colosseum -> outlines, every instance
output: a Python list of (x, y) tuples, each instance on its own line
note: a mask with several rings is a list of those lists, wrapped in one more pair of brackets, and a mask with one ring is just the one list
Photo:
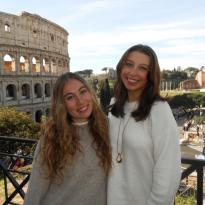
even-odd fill
[(0, 12), (0, 106), (14, 106), (18, 109), (26, 112), (32, 115), (33, 119), (40, 123), (42, 115), (47, 115), (49, 111), (49, 107), (53, 84), (58, 76), (63, 73), (69, 71), (70, 60), (68, 52), (68, 33), (65, 29), (54, 23), (38, 15), (26, 12), (22, 12), (19, 16), (6, 13)]

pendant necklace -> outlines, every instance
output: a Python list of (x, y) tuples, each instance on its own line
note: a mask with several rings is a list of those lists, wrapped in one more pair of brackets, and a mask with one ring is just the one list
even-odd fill
[(123, 140), (125, 131), (129, 121), (131, 117), (131, 116), (130, 114), (125, 124), (124, 125), (122, 132), (121, 139), (121, 144), (120, 141), (120, 130), (122, 122), (123, 121), (125, 121), (121, 119), (123, 118), (120, 118), (120, 122), (119, 127), (117, 139), (117, 155), (116, 159), (117, 163), (122, 163), (123, 155), (122, 157), (123, 153)]

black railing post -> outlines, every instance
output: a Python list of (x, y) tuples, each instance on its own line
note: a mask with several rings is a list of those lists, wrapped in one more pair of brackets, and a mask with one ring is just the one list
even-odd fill
[(2, 171), (4, 180), (4, 188), (5, 198), (7, 201), (8, 197), (8, 193), (7, 180), (5, 173)]
[(196, 169), (197, 173), (197, 205), (203, 205), (203, 166), (200, 166)]
[(203, 169), (205, 166), (205, 160), (203, 159), (190, 158), (182, 157), (182, 164), (189, 164), (190, 166), (183, 171), (181, 180), (182, 180), (187, 177), (193, 172), (196, 171), (197, 173), (197, 186), (196, 195), (197, 205), (203, 205)]

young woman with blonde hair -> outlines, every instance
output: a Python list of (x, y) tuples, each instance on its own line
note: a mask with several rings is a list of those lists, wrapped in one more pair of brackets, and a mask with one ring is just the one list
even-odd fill
[(75, 205), (106, 205), (106, 182), (107, 176), (111, 168), (111, 149), (108, 134), (108, 126), (106, 117), (98, 104), (96, 97), (89, 87), (85, 80), (76, 74), (69, 72), (60, 76), (57, 80), (54, 87), (51, 105), (51, 113), (43, 131), (42, 137), (39, 141), (36, 151), (28, 191), (25, 198), (24, 205), (64, 205), (68, 204)]

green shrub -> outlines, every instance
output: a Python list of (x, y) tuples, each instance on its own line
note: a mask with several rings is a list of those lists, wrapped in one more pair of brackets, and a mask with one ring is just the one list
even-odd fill
[(204, 106), (205, 106), (205, 97), (204, 93), (200, 92), (194, 92), (187, 94), (188, 97), (193, 99), (194, 103), (195, 101), (196, 106), (200, 107), (201, 105)]
[(25, 138), (29, 138), (38, 139), (40, 135), (40, 124), (34, 121), (31, 116), (27, 114), (24, 112), (17, 111), (15, 108), (7, 107), (2, 107), (4, 108), (0, 108), (0, 135), (3, 136), (9, 136)]
[(184, 94), (182, 95), (177, 95), (171, 98), (169, 102), (169, 103), (172, 108), (176, 108), (183, 107), (187, 109), (188, 108), (193, 108), (195, 107), (195, 103), (193, 99), (190, 95)]

